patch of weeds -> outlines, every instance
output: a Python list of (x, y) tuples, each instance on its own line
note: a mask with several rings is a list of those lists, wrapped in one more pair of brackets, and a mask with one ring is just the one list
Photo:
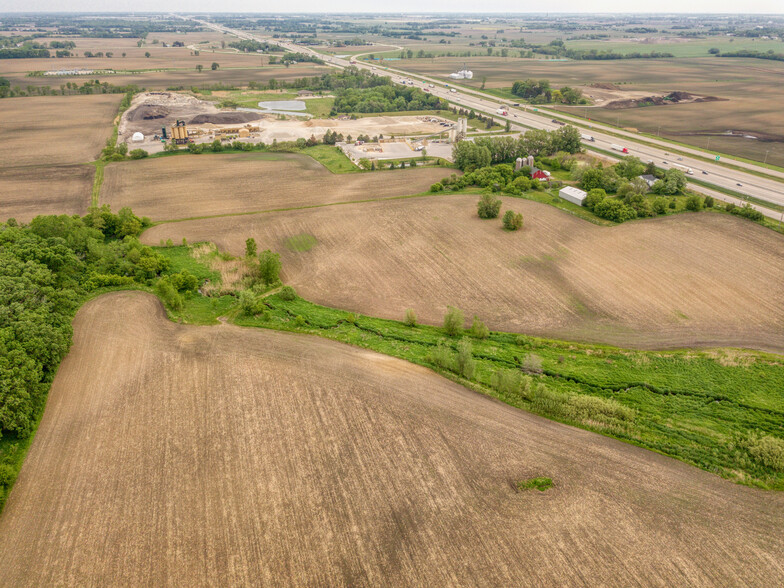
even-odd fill
[(306, 252), (312, 249), (318, 242), (316, 238), (309, 234), (300, 234), (288, 238), (285, 243), (285, 245), (289, 250), (297, 252)]
[(547, 477), (538, 477), (529, 479), (516, 481), (515, 486), (518, 492), (522, 492), (531, 489), (535, 489), (543, 492), (552, 487), (553, 483), (552, 479)]

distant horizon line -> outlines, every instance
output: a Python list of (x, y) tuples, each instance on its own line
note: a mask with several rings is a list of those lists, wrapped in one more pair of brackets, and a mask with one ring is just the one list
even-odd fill
[(145, 15), (164, 15), (171, 14), (178, 15), (201, 14), (250, 15), (278, 15), (282, 16), (297, 15), (339, 15), (343, 14), (381, 16), (428, 16), (451, 15), (495, 16), (504, 15), (515, 16), (546, 15), (605, 16), (660, 16), (673, 15), (696, 16), (771, 16), (780, 17), (784, 16), (784, 12), (723, 12), (683, 12), (673, 11), (651, 12), (617, 12), (563, 11), (555, 10), (536, 12), (487, 11), (481, 12), (459, 11), (412, 12), (360, 11), (347, 10), (327, 11), (294, 11), (290, 12), (272, 11), (239, 11), (225, 10), (221, 11), (205, 10), (183, 11), (156, 11), (140, 10), (136, 11), (120, 10), (98, 10), (94, 11), (74, 10), (8, 10), (0, 9), (0, 16), (8, 14), (20, 15), (69, 14), (99, 15), (106, 14)]

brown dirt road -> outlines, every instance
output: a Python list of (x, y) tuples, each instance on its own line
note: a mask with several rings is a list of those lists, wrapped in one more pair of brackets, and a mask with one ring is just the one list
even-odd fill
[[(145, 232), (142, 240), (155, 245), (162, 239), (215, 242), (220, 248), (241, 255), (246, 237), (255, 237), (260, 249), (270, 248), (281, 253), (284, 280), (312, 302), (380, 317), (402, 319), (407, 308), (414, 308), (422, 322), (439, 325), (448, 304), (461, 307), (469, 318), (476, 313), (493, 329), (638, 347), (746, 346), (777, 351), (784, 351), (784, 237), (747, 221), (715, 213), (685, 214), (607, 227), (593, 225), (547, 205), (506, 197), (503, 206), (525, 214), (525, 227), (515, 234), (502, 230), (500, 220), (484, 221), (476, 217), (476, 196), (449, 195), (345, 205), (316, 209), (161, 224)], [(289, 251), (285, 240), (299, 234), (312, 234), (319, 243), (308, 252)]]
[[(642, 449), (533, 416), (471, 392), (415, 365), (322, 339), (229, 326), (199, 327), (170, 324), (156, 298), (142, 293), (113, 293), (88, 302), (76, 317), (74, 346), (58, 371), (37, 436), (0, 520), (0, 586), (152, 585), (157, 586), (256, 585), (520, 586), (604, 585), (609, 586), (772, 586), (784, 583), (784, 496), (735, 485), (708, 473)], [(513, 491), (511, 481), (534, 476), (552, 476), (556, 486), (545, 493)]]
[(308, 156), (293, 154), (248, 153), (244, 154), (185, 155), (107, 165), (101, 195), (101, 204), (110, 204), (114, 211), (129, 205), (137, 215), (149, 217), (155, 221), (316, 205), (367, 199), (395, 197), (427, 191), (430, 185), (444, 177), (444, 168), (422, 168), (371, 173), (334, 174)]

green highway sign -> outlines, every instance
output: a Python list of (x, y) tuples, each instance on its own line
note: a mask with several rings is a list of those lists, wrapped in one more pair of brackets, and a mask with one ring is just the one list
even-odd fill
[(720, 156), (717, 155), (715, 158), (716, 161), (719, 161), (720, 160)]

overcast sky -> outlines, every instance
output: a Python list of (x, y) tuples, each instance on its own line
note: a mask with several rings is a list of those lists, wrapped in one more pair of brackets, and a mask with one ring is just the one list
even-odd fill
[(327, 2), (320, 0), (289, 0), (281, 2), (250, 0), (225, 0), (218, 2), (210, 0), (0, 0), (0, 12), (128, 12), (135, 11), (159, 12), (163, 11), (190, 12), (271, 12), (283, 10), (287, 12), (365, 12), (374, 8), (398, 12), (476, 12), (482, 10), (519, 13), (528, 12), (586, 12), (597, 13), (642, 11), (716, 13), (784, 13), (784, 0), (748, 0), (743, 2), (724, 0), (658, 0), (655, 4), (650, 2), (631, 2), (627, 0), (550, 0), (546, 2), (521, 2), (517, 0), (496, 0), (492, 2), (478, 2), (474, 0), (434, 0), (424, 3), (420, 0), (396, 0), (384, 6), (378, 2), (370, 3), (353, 0), (334, 0)]

